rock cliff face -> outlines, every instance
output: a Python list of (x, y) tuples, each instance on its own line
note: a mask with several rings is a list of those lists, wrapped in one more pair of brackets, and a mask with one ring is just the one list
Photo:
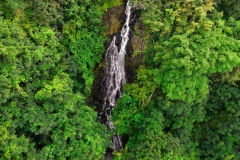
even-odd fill
[(132, 83), (137, 77), (137, 70), (138, 68), (142, 63), (144, 48), (144, 31), (143, 26), (139, 18), (141, 14), (139, 10), (135, 10), (133, 14), (134, 16), (134, 20), (132, 24), (131, 25), (132, 32), (130, 34), (130, 38), (128, 51), (126, 55), (126, 60), (125, 65), (126, 63), (126, 69), (127, 83)]
[[(125, 58), (125, 69), (126, 73), (127, 83), (132, 83), (137, 77), (137, 70), (139, 66), (142, 62), (142, 57), (141, 53), (145, 52), (144, 51), (144, 32), (142, 24), (139, 18), (141, 14), (139, 10), (133, 10), (130, 26), (131, 29), (130, 34), (130, 38), (127, 45), (127, 52)], [(124, 12), (126, 2), (124, 1), (121, 6), (113, 7), (108, 10), (105, 14), (102, 19), (103, 22), (106, 27), (105, 36), (109, 38), (109, 41), (106, 43), (105, 48), (107, 49), (110, 42), (113, 36), (116, 35), (116, 45), (119, 46), (121, 41), (120, 36), (120, 31), (123, 24), (126, 18)], [(102, 103), (101, 86), (103, 84), (101, 84), (103, 77), (105, 62), (105, 53), (103, 53), (102, 60), (97, 65), (94, 70), (95, 74), (95, 78), (91, 96), (89, 98), (89, 105), (92, 106), (96, 106), (96, 110), (99, 111)]]
[(121, 6), (111, 7), (103, 16), (102, 21), (103, 23), (107, 28), (105, 32), (105, 36), (109, 37), (109, 38), (116, 34), (120, 31), (121, 27), (124, 22), (124, 20), (125, 16), (124, 13), (125, 7), (123, 2)]

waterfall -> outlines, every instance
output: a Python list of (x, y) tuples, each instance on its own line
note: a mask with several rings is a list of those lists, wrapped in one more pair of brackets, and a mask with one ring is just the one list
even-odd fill
[[(111, 119), (111, 113), (113, 109), (116, 104), (116, 100), (120, 98), (122, 94), (122, 90), (123, 86), (126, 82), (126, 79), (124, 67), (124, 63), (126, 51), (126, 47), (129, 39), (129, 35), (130, 27), (129, 27), (131, 12), (131, 7), (128, 0), (125, 11), (126, 16), (126, 20), (121, 30), (121, 39), (120, 50), (116, 44), (116, 36), (114, 36), (105, 54), (105, 57), (106, 65), (104, 69), (104, 77), (102, 83), (102, 89), (104, 94), (103, 97), (103, 103), (99, 116), (100, 120), (105, 123), (109, 130), (114, 130), (114, 127), (113, 122)], [(119, 135), (115, 134), (112, 138), (112, 149), (115, 150), (121, 150), (123, 149), (121, 137)]]

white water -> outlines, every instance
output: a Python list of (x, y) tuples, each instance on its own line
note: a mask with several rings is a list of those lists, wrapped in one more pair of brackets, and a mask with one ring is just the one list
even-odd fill
[[(129, 5), (129, 1), (128, 0), (125, 12), (126, 16), (126, 21), (121, 30), (121, 40), (120, 51), (116, 45), (116, 36), (114, 36), (112, 41), (109, 47), (106, 52), (105, 59), (107, 66), (105, 67), (104, 74), (104, 90), (105, 94), (104, 96), (102, 110), (100, 113), (100, 117), (105, 117), (105, 121), (108, 128), (108, 129), (113, 130), (114, 128), (113, 122), (111, 119), (111, 112), (113, 108), (116, 104), (116, 100), (120, 98), (122, 94), (122, 88), (125, 83), (126, 83), (126, 79), (124, 67), (124, 62), (126, 51), (126, 47), (129, 39), (129, 35), (130, 27), (129, 27), (131, 12), (131, 8), (133, 8)], [(121, 137), (117, 134), (113, 136), (112, 142), (112, 146), (113, 150), (122, 150), (123, 148), (121, 138)]]

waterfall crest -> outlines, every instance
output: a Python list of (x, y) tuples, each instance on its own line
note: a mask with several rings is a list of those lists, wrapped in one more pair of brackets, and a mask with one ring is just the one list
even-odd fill
[[(113, 109), (116, 104), (116, 100), (120, 98), (122, 94), (122, 90), (123, 86), (126, 82), (126, 77), (124, 67), (125, 56), (126, 52), (126, 48), (129, 38), (130, 27), (129, 26), (131, 14), (131, 7), (128, 0), (125, 11), (126, 16), (126, 20), (121, 30), (121, 40), (120, 49), (117, 47), (116, 42), (116, 36), (114, 36), (112, 41), (109, 46), (105, 54), (105, 57), (106, 65), (104, 69), (104, 77), (102, 83), (102, 88), (104, 91), (102, 108), (99, 115), (100, 120), (106, 124), (109, 130), (113, 130), (114, 128), (113, 122), (111, 119), (111, 113)], [(112, 146), (113, 150), (121, 150), (123, 149), (121, 137), (117, 134), (112, 137)]]

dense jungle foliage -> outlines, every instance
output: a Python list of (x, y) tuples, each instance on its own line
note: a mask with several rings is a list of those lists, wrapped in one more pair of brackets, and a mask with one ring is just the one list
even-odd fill
[[(240, 0), (133, 0), (131, 1), (141, 12), (141, 21), (144, 27), (144, 38), (145, 46), (144, 53), (134, 53), (143, 55), (143, 64), (138, 68), (136, 80), (132, 83), (127, 83), (124, 88), (124, 93), (113, 112), (113, 119), (118, 133), (128, 138), (123, 151), (114, 153), (115, 159), (138, 160), (189, 160), (193, 159), (234, 160), (240, 159), (240, 37)], [(97, 113), (94, 106), (88, 106), (87, 102), (93, 88), (94, 74), (94, 68), (103, 57), (105, 46), (109, 40), (104, 33), (108, 28), (103, 21), (103, 15), (112, 7), (125, 4), (120, 0), (0, 0), (0, 159), (27, 159), (32, 160), (69, 159), (90, 160), (103, 159), (106, 149), (110, 147), (112, 133), (102, 124), (97, 121)]]

